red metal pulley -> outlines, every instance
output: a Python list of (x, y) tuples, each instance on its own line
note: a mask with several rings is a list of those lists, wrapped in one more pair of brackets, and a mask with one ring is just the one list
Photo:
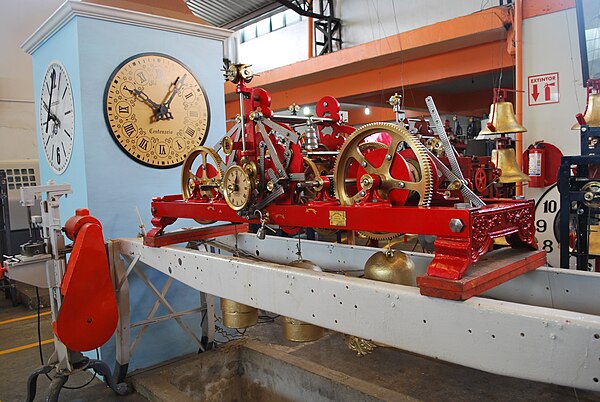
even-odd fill
[(73, 247), (61, 285), (61, 292), (63, 299), (57, 319), (53, 324), (53, 330), (58, 339), (70, 349), (78, 352), (96, 349), (108, 341), (116, 329), (118, 318), (118, 313), (114, 288), (110, 275), (109, 266), (101, 226), (97, 219), (85, 214), (90, 211), (79, 209), (75, 217), (69, 219), (65, 228), (65, 232), (76, 235)]

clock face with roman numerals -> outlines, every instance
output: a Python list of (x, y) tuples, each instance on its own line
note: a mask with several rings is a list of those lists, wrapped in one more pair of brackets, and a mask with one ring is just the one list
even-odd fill
[(47, 68), (41, 87), (39, 112), (40, 116), (40, 127), (42, 147), (49, 165), (56, 174), (61, 174), (66, 170), (71, 158), (73, 145), (74, 125), (74, 111), (72, 87), (65, 68), (59, 61), (53, 61)]
[(151, 167), (168, 168), (180, 165), (192, 150), (203, 144), (209, 127), (209, 105), (203, 88), (189, 69), (179, 61), (167, 55), (154, 53), (145, 53), (131, 57), (118, 66), (111, 76), (106, 87), (104, 99), (104, 111), (107, 124), (114, 139), (124, 152), (138, 162)]

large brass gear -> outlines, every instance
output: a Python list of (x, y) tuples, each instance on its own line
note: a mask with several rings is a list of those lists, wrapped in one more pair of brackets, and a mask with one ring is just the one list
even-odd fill
[[(433, 195), (434, 178), (431, 163), (424, 145), (403, 127), (389, 123), (369, 123), (356, 130), (344, 143), (336, 160), (334, 171), (334, 179), (336, 195), (342, 205), (348, 206), (360, 201), (364, 196), (360, 190), (354, 195), (349, 195), (346, 190), (346, 178), (350, 164), (353, 160), (360, 164), (370, 174), (377, 174), (381, 180), (378, 192), (384, 198), (391, 190), (400, 189), (410, 190), (419, 196), (418, 206), (430, 206)], [(414, 172), (415, 166), (413, 161), (411, 171), (415, 181), (401, 180), (392, 177), (390, 170), (394, 159), (397, 155), (396, 151), (402, 142), (414, 152), (418, 166), (418, 176)], [(363, 153), (366, 143), (362, 143), (368, 136), (386, 131), (391, 137), (391, 142), (385, 159), (379, 167), (372, 166)], [(365, 237), (377, 240), (386, 240), (396, 237), (398, 233), (375, 233), (362, 231), (358, 233)], [(361, 179), (357, 186), (364, 186)], [(369, 183), (365, 181), (364, 184), (370, 187)]]
[[(199, 194), (210, 199), (214, 198), (223, 181), (222, 160), (213, 148), (204, 146), (200, 146), (193, 150), (187, 157), (182, 167), (181, 182), (183, 199), (187, 200), (193, 197), (195, 190)], [(199, 155), (202, 159), (202, 174), (199, 178), (192, 170), (192, 165)], [(214, 169), (212, 177), (209, 176), (209, 165)], [(213, 162), (209, 164), (208, 157), (212, 158)], [(201, 186), (205, 186), (205, 189), (197, 189)]]

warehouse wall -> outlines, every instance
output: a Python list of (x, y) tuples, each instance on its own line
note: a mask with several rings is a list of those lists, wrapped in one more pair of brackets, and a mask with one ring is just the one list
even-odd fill
[(560, 96), (558, 103), (534, 106), (528, 106), (528, 94), (524, 94), (523, 124), (529, 131), (524, 134), (524, 146), (542, 139), (557, 146), (566, 154), (579, 154), (578, 132), (569, 130), (575, 122), (575, 113), (584, 112), (586, 101), (584, 84), (582, 78), (579, 42), (577, 30), (577, 21), (575, 8), (567, 10), (527, 19), (523, 22), (523, 80), (526, 87), (528, 76), (558, 72)]
[[(421, 27), (465, 15), (499, 5), (499, 0), (449, 0), (445, 1), (433, 0), (425, 0), (410, 2), (400, 2), (396, 0), (335, 0), (336, 8), (335, 16), (342, 19), (342, 31), (343, 47), (347, 48)], [(302, 60), (308, 59), (308, 23), (306, 19), (298, 23), (240, 44), (240, 32), (233, 36), (237, 42), (239, 62), (252, 64), (254, 72), (266, 71)]]
[[(579, 144), (579, 132), (570, 129), (575, 122), (575, 114), (584, 111), (586, 103), (586, 92), (583, 86), (575, 7), (567, 10), (526, 19), (523, 23), (523, 80), (526, 91), (529, 76), (558, 72), (559, 76), (559, 103), (534, 106), (529, 106), (528, 93), (523, 95), (523, 124), (529, 131), (523, 134), (523, 148), (526, 149), (528, 145), (540, 140), (551, 143), (561, 149), (564, 155), (576, 155), (580, 153)], [(547, 207), (549, 202), (555, 201), (558, 206), (558, 191), (554, 186), (540, 189), (525, 187), (525, 196), (537, 200), (536, 219), (538, 244), (548, 253), (548, 261), (551, 266), (559, 266), (559, 250), (557, 244), (558, 233), (555, 226), (558, 209)]]
[(22, 0), (3, 2), (3, 10), (0, 14), (0, 25), (5, 32), (10, 32), (10, 35), (0, 35), (0, 50), (3, 61), (0, 66), (0, 160), (38, 159), (36, 135), (34, 102), (31, 57), (19, 48), (21, 43), (61, 4), (63, 0)]
[(237, 41), (238, 45), (238, 56), (237, 61), (241, 63), (251, 64), (253, 71), (258, 72), (269, 70), (299, 61), (307, 59), (308, 55), (308, 21), (305, 19), (298, 23), (256, 38), (240, 44), (240, 39), (241, 31), (236, 33), (231, 40)]
[(473, 13), (481, 10), (499, 5), (499, 0), (448, 0), (444, 1), (434, 0), (404, 1), (400, 2), (396, 0), (338, 0), (336, 6), (338, 10), (336, 15), (342, 19), (343, 28), (342, 35), (344, 47), (350, 47), (421, 27)]

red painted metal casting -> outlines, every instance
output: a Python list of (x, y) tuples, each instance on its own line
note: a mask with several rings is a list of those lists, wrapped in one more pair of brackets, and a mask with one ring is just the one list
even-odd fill
[(63, 299), (57, 320), (53, 324), (54, 334), (70, 349), (76, 351), (88, 351), (98, 348), (108, 341), (116, 329), (118, 313), (113, 284), (110, 275), (108, 260), (103, 237), (101, 224), (97, 219), (89, 215), (89, 211), (85, 209), (79, 209), (74, 217), (70, 218), (65, 225), (65, 232), (74, 239), (73, 249), (67, 264), (66, 271), (60, 288)]

